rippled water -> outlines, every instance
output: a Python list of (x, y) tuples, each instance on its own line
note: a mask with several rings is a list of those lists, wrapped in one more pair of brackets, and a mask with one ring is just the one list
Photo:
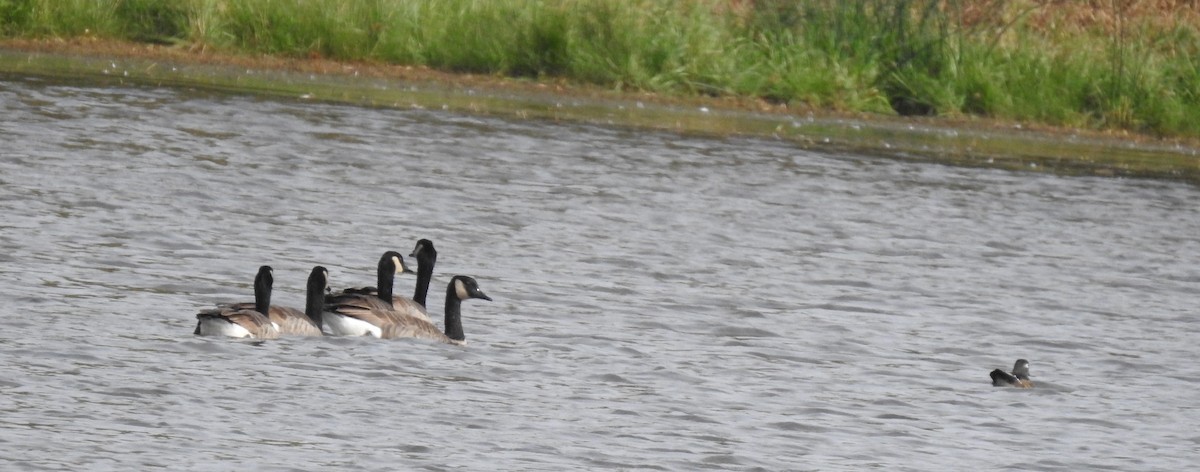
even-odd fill
[[(701, 139), (629, 130), (303, 103), (144, 88), (92, 88), (9, 77), (0, 83), (0, 295), (6, 327), (0, 335), (0, 465), (13, 470), (259, 469), (465, 470), (753, 470), (1188, 469), (1200, 461), (1197, 290), (1200, 284), (1200, 191), (1185, 184), (1023, 174), (808, 152), (770, 141)], [(464, 304), (467, 348), (407, 340), (292, 338), (260, 343), (193, 337), (194, 312), (219, 301), (247, 300), (257, 265), (276, 267), (276, 303), (302, 307), (304, 278), (314, 264), (329, 266), (335, 286), (370, 284), (375, 262), (385, 249), (407, 253), (422, 236), (440, 249), (432, 301), (452, 274), (472, 274), (496, 301)], [(986, 374), (1021, 357), (1032, 360), (1035, 390), (993, 389)], [(398, 291), (411, 292), (413, 279), (402, 278)]]

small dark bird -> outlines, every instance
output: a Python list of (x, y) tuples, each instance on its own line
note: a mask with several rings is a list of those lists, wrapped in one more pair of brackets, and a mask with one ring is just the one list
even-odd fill
[(1026, 359), (1018, 359), (1015, 363), (1011, 374), (1000, 369), (993, 370), (990, 374), (993, 386), (997, 387), (1010, 386), (1020, 388), (1032, 388), (1035, 384), (1030, 380), (1029, 363)]

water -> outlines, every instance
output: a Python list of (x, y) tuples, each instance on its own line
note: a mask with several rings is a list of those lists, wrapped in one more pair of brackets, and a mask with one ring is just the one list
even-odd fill
[[(1200, 461), (1196, 294), (1200, 278), (1200, 191), (1186, 184), (1016, 173), (807, 152), (771, 141), (700, 139), (622, 129), (277, 101), (151, 88), (93, 88), (10, 77), (0, 84), (0, 293), (6, 325), (0, 337), (0, 468), (16, 470), (256, 469), (263, 470), (970, 470), (1183, 470)], [(472, 274), (495, 302), (468, 300), (463, 311), (468, 347), (407, 340), (290, 338), (261, 343), (193, 337), (194, 312), (215, 302), (247, 300), (258, 264), (276, 267), (276, 303), (302, 307), (304, 278), (315, 263), (329, 267), (335, 286), (372, 284), (374, 262), (388, 248), (408, 254), (417, 238), (431, 238), (441, 250), (430, 299), (439, 302), (451, 274)], [(1028, 357), (1037, 389), (993, 389), (987, 373)], [(413, 279), (401, 278), (397, 290), (411, 292)]]

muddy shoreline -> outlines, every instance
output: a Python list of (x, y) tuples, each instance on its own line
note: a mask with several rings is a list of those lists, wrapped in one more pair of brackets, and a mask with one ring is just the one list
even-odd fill
[(749, 136), (785, 140), (805, 149), (855, 152), (894, 158), (970, 166), (1079, 175), (1155, 178), (1200, 183), (1200, 142), (1184, 139), (1164, 139), (1131, 133), (1065, 129), (976, 118), (901, 118), (792, 108), (744, 98), (714, 97), (673, 97), (637, 92), (620, 92), (558, 80), (527, 80), (434, 71), (424, 68), (364, 63), (346, 63), (317, 58), (303, 59), (221, 54), (206, 50), (122, 42), (78, 39), (70, 40), (0, 40), (0, 76), (34, 76), (92, 83), (183, 87), (265, 95), (285, 99), (331, 102), (400, 109), (423, 108), (517, 118), (577, 122), (716, 136)]

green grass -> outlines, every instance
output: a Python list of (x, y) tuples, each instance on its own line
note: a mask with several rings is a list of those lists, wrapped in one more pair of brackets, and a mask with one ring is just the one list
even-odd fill
[[(973, 115), (1067, 126), (1122, 129), (1169, 136), (1200, 137), (1200, 33), (1188, 26), (1162, 27), (1121, 19), (1116, 35), (1100, 30), (1046, 30), (1028, 22), (1029, 15), (1054, 5), (964, 0), (517, 0), (0, 0), (0, 35), (12, 37), (62, 37), (87, 36), (171, 44), (200, 45), (226, 51), (422, 65), (442, 70), (527, 77), (559, 77), (619, 89), (678, 94), (733, 95), (761, 98), (770, 102), (851, 111), (929, 115)], [(985, 8), (983, 23), (969, 21), (971, 8)]]

